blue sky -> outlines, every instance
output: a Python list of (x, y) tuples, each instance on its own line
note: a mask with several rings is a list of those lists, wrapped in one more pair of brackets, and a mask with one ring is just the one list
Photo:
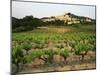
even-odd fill
[(76, 5), (69, 5), (65, 4), (67, 5), (59, 4), (53, 4), (41, 3), (27, 2), (19, 2), (13, 1), (12, 4), (12, 15), (13, 17), (22, 18), (29, 15), (34, 15), (32, 16), (40, 18), (45, 17), (52, 16), (63, 15), (65, 13), (70, 12), (77, 15), (81, 16), (85, 16), (95, 19), (95, 6), (90, 6)]

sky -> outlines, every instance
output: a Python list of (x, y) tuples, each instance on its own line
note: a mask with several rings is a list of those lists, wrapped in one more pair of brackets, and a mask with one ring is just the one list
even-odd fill
[(89, 17), (93, 19), (95, 19), (95, 12), (96, 14), (95, 10), (95, 6), (90, 6), (82, 5), (78, 5), (64, 4), (56, 4), (42, 3), (28, 2), (23, 2), (13, 1), (12, 4), (12, 16), (18, 18), (23, 18), (23, 17), (31, 15), (38, 18), (46, 17), (53, 16), (57, 16), (65, 14), (63, 13), (68, 13), (69, 12), (79, 16), (84, 16)]

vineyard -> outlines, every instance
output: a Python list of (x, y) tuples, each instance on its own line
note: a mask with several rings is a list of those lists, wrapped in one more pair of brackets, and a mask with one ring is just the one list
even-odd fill
[(94, 69), (95, 67), (96, 57), (95, 52), (96, 54), (96, 37), (95, 30), (88, 29), (88, 31), (86, 31), (83, 29), (67, 28), (67, 27), (62, 29), (62, 27), (60, 28), (51, 28), (47, 27), (49, 28), (38, 28), (34, 30), (25, 32), (13, 33), (12, 34), (12, 54), (13, 72), (25, 73), (30, 72), (39, 72), (56, 71), (61, 71), (72, 70), (89, 69)]

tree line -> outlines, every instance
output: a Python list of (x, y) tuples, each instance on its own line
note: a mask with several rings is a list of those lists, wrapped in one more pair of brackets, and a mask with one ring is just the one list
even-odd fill
[(12, 31), (14, 32), (18, 32), (25, 31), (32, 30), (37, 27), (43, 25), (43, 22), (39, 19), (32, 16), (25, 16), (24, 18), (20, 19), (13, 17), (12, 18)]
[(15, 32), (19, 32), (32, 30), (40, 26), (44, 26), (52, 24), (55, 25), (62, 25), (65, 23), (63, 21), (55, 20), (56, 21), (47, 22), (43, 22), (41, 19), (33, 17), (34, 16), (25, 16), (25, 17), (20, 19), (13, 17), (12, 18), (12, 31)]
[[(54, 26), (66, 26), (69, 24), (65, 23), (64, 22), (64, 21), (59, 20), (51, 21), (43, 22), (41, 19), (33, 17), (31, 14), (30, 16), (26, 16), (20, 19), (13, 17), (12, 18), (12, 31), (15, 32), (19, 32), (32, 30), (38, 27), (43, 26), (53, 25)], [(91, 23), (89, 22), (90, 23), (83, 21), (82, 22), (78, 24), (73, 24), (69, 26), (71, 26), (75, 25), (73, 26), (85, 24), (87, 25), (88, 24), (95, 24), (95, 20), (94, 19)]]

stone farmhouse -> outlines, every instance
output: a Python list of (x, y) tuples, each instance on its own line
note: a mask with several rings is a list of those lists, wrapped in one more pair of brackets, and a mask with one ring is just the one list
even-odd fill
[(87, 17), (83, 17), (77, 16), (73, 14), (69, 13), (64, 13), (66, 14), (58, 16), (44, 17), (43, 16), (42, 21), (47, 22), (47, 21), (51, 21), (60, 20), (65, 22), (63, 23), (70, 24), (74, 24), (72, 23), (76, 24), (74, 23), (80, 23), (81, 21), (90, 22), (92, 21), (92, 19)]

